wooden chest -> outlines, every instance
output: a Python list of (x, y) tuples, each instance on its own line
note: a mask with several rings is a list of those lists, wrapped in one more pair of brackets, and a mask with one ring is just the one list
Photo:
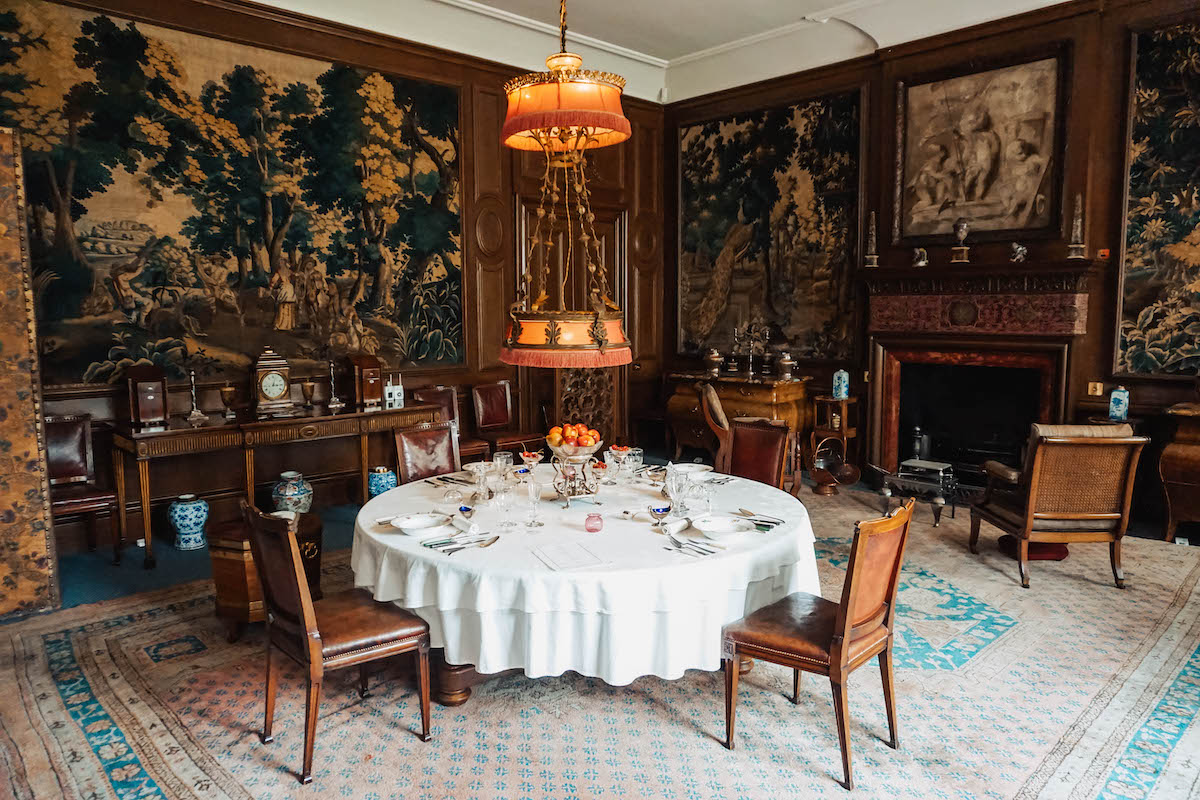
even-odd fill
[(786, 380), (764, 377), (722, 376), (714, 379), (703, 373), (672, 373), (667, 379), (675, 387), (667, 403), (667, 416), (675, 442), (675, 459), (679, 459), (683, 446), (690, 446), (708, 450), (715, 456), (716, 441), (704, 419), (696, 384), (704, 382), (712, 384), (729, 419), (740, 417), (759, 417), (786, 421), (796, 441), (803, 441), (812, 425), (812, 412), (806, 389), (807, 377)]
[[(246, 623), (265, 620), (265, 605), (259, 578), (252, 555), (247, 524), (239, 520), (221, 523), (209, 531), (209, 547), (216, 598), (216, 615), (226, 621), (229, 642), (237, 641), (243, 631)], [(313, 601), (321, 599), (320, 578), (322, 550), (322, 522), (319, 514), (302, 514), (297, 539)]]

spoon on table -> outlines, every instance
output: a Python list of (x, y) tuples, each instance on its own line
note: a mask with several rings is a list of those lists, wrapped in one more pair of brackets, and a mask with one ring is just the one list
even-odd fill
[(465, 549), (476, 548), (485, 548), (495, 544), (501, 536), (497, 535), (476, 544), (469, 544), (457, 547), (444, 549), (440, 552), (451, 555)]
[(782, 524), (784, 520), (767, 515), (756, 514), (744, 508), (739, 508), (738, 510), (739, 514), (752, 519), (760, 519), (775, 524)]

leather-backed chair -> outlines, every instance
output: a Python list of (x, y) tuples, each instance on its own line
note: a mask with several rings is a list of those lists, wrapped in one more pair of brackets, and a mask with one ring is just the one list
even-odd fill
[(513, 429), (514, 420), (510, 381), (502, 380), (494, 383), (472, 386), (472, 395), (478, 435), (490, 443), (493, 451), (535, 449), (544, 447), (544, 433), (526, 432)]
[(728, 446), (728, 474), (765, 483), (778, 488), (782, 488), (791, 438), (789, 426), (783, 420), (770, 420), (759, 418), (734, 418), (730, 423), (730, 440)]
[(299, 515), (285, 511), (277, 515), (266, 515), (242, 499), (242, 514), (249, 528), (252, 553), (260, 578), (267, 611), (267, 660), (263, 743), (273, 742), (272, 728), (278, 681), (275, 651), (283, 654), (308, 671), (303, 764), (300, 780), (306, 784), (312, 781), (312, 763), (322, 683), (326, 671), (359, 666), (359, 696), (366, 697), (369, 682), (365, 664), (409, 652), (416, 653), (422, 728), (420, 737), (424, 742), (430, 739), (429, 672), (428, 662), (429, 634), (428, 624), (418, 616), (389, 603), (378, 603), (367, 590), (353, 589), (312, 601), (296, 537)]
[(420, 403), (439, 405), (442, 413), (442, 421), (458, 423), (460, 457), (464, 462), (478, 459), (485, 460), (490, 458), (491, 450), (489, 443), (482, 439), (463, 436), (463, 427), (459, 417), (458, 394), (455, 387), (438, 385), (418, 387), (412, 390), (412, 397)]
[(699, 383), (696, 388), (700, 396), (702, 413), (709, 428), (716, 438), (718, 444), (714, 459), (715, 471), (728, 474), (730, 470), (730, 449), (732, 437), (732, 431), (730, 423), (719, 397), (713, 387), (706, 383)]
[(107, 511), (109, 515), (112, 544), (114, 549), (114, 563), (119, 563), (123, 544), (120, 538), (118, 519), (118, 499), (114, 491), (96, 486), (90, 415), (46, 416), (45, 421), (47, 466), (50, 488), (51, 511), (54, 517), (79, 514), (85, 517), (88, 551), (95, 551), (97, 547), (96, 518), (98, 513)]
[(1029, 543), (1109, 542), (1111, 567), (1117, 587), (1124, 588), (1120, 548), (1127, 526), (1138, 460), (1148, 438), (1133, 436), (1130, 425), (1033, 425), (1022, 472), (992, 460), (984, 463), (989, 483), (982, 502), (972, 505), (969, 550), (977, 554), (981, 521), (987, 521), (1014, 538), (1022, 588), (1029, 588)]
[(852, 672), (878, 657), (892, 749), (899, 749), (894, 689), (892, 653), (897, 590), (915, 500), (910, 500), (886, 517), (857, 523), (840, 602), (836, 603), (801, 591), (758, 610), (723, 629), (722, 655), (726, 690), (726, 748), (733, 750), (740, 657), (756, 658), (793, 668), (793, 703), (800, 703), (801, 671), (829, 676), (847, 789), (853, 788), (848, 720), (847, 679)]
[(440, 422), (436, 423), (424, 423), (394, 430), (397, 455), (399, 483), (403, 484), (436, 476), (458, 472), (461, 468), (457, 429), (457, 422)]

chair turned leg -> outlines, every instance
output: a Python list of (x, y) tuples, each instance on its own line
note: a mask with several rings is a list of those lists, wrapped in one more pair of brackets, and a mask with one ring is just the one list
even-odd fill
[(421, 741), (428, 742), (431, 738), (430, 703), (430, 688), (428, 646), (422, 646), (418, 651), (417, 657), (418, 665), (418, 682), (419, 698), (421, 710), (422, 726)]
[(359, 664), (359, 691), (360, 699), (364, 699), (369, 696), (368, 682), (369, 678), (366, 664)]
[(850, 743), (848, 731), (848, 698), (846, 685), (831, 682), (832, 694), (842, 758), (845, 779), (842, 785), (848, 790), (853, 790)]
[(895, 749), (899, 749), (898, 731), (894, 687), (893, 662), (891, 647), (889, 646), (879, 654), (879, 661), (881, 672), (884, 698), (889, 727), (890, 739), (889, 746)]
[(972, 554), (978, 554), (978, 541), (980, 533), (981, 518), (976, 512), (972, 511), (971, 516), (971, 525), (969, 543), (969, 549)]
[(1110, 558), (1112, 570), (1117, 587), (1123, 589), (1125, 588), (1125, 580), (1121, 564), (1121, 543), (1120, 539), (1110, 542)]
[(265, 685), (265, 705), (263, 730), (261, 738), (263, 743), (270, 743), (274, 741), (272, 730), (277, 687), (277, 675), (270, 645), (268, 644), (266, 656), (267, 656)]
[(312, 767), (317, 723), (322, 685), (322, 680), (314, 680), (310, 677), (308, 681), (305, 722), (305, 735), (302, 772), (300, 778), (301, 784), (308, 784), (312, 782)]
[(802, 674), (799, 668), (794, 669), (793, 684), (793, 697), (792, 699), (794, 704), (799, 704), (800, 698), (801, 678)]
[(738, 683), (739, 675), (739, 663), (736, 656), (723, 660), (725, 678), (726, 704), (726, 736), (725, 747), (730, 750), (734, 750), (734, 738)]
[(1022, 537), (1018, 539), (1018, 562), (1021, 585), (1024, 588), (1030, 588), (1028, 564), (1028, 556), (1029, 540)]
[(86, 539), (88, 552), (93, 552), (97, 550), (96, 519), (96, 512), (86, 514)]

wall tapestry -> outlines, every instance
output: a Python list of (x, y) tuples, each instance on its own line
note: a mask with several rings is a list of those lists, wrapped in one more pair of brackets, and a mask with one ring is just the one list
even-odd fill
[(1135, 35), (1135, 69), (1127, 150), (1128, 192), (1115, 372), (1141, 376), (1197, 375), (1200, 371), (1200, 61), (1200, 25), (1188, 24)]
[(213, 377), (242, 375), (265, 344), (301, 366), (352, 351), (374, 352), (390, 364), (448, 364), (462, 361), (458, 90), (36, 2), (0, 1), (0, 121), (23, 131), (33, 261), (45, 378), (48, 384), (113, 384), (130, 364), (153, 362), (180, 378), (189, 367)]
[(42, 409), (38, 358), (36, 353), (32, 282), (25, 244), (25, 215), (23, 206), (20, 151), (13, 130), (0, 129), (0, 283), (4, 288), (0, 310), (0, 617), (58, 606), (58, 590), (49, 501), (49, 489), (43, 450)]
[(893, 240), (950, 235), (956, 218), (967, 218), (972, 233), (1045, 230), (1057, 221), (1057, 148), (1060, 113), (1059, 58), (1044, 59), (930, 82), (900, 85), (898, 129), (900, 133)]
[(685, 127), (680, 130), (681, 205), (677, 343), (680, 353), (694, 354), (712, 348), (729, 351), (734, 328), (755, 320), (769, 325), (771, 345), (786, 346), (797, 358), (846, 360), (852, 356), (856, 316), (851, 267), (857, 226), (860, 97), (858, 91), (817, 98), (784, 108), (759, 111)]

